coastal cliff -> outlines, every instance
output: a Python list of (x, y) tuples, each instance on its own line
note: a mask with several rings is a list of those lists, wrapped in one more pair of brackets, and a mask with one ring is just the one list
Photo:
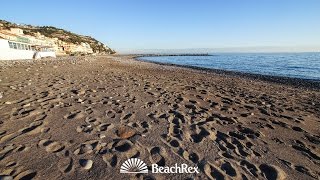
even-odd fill
[[(62, 29), (51, 26), (36, 26), (21, 24), (17, 24), (3, 20), (0, 20), (0, 32), (7, 32), (19, 36), (19, 39), (22, 40), (34, 39), (43, 41), (44, 43), (54, 47), (58, 54), (75, 54), (79, 53), (90, 54), (94, 53), (103, 54), (115, 54), (116, 52), (101, 42), (92, 37), (78, 34)], [(23, 33), (16, 33), (11, 29), (21, 29)]]

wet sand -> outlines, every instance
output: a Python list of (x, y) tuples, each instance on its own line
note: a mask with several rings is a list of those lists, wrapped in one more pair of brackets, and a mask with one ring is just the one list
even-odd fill
[[(181, 67), (174, 67), (136, 61), (132, 56), (100, 56), (96, 57), (69, 57), (36, 61), (0, 61), (0, 175), (20, 179), (149, 179), (320, 179), (320, 91), (317, 87), (303, 86), (297, 87), (293, 84), (283, 84), (231, 74), (189, 69)], [(150, 172), (146, 174), (120, 174), (120, 167), (123, 162), (132, 157), (139, 158), (149, 166), (156, 163), (160, 166), (173, 166), (177, 163), (200, 167), (200, 174), (155, 174)]]

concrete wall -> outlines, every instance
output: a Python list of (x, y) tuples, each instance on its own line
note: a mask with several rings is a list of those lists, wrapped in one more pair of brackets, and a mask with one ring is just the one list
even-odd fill
[(56, 55), (55, 52), (36, 52), (35, 59), (39, 59), (47, 57), (54, 57), (55, 59)]

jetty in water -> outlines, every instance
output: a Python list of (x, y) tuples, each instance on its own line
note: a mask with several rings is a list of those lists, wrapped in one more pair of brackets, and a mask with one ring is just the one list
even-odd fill
[(189, 53), (183, 54), (181, 54), (177, 53), (179, 54), (139, 54), (135, 57), (150, 57), (165, 56), (214, 56), (207, 53), (193, 53), (187, 54)]

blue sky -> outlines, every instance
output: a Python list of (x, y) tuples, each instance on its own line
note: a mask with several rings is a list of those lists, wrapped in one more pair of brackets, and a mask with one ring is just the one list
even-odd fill
[(92, 36), (113, 48), (120, 51), (140, 49), (173, 49), (196, 48), (231, 48), (262, 47), (297, 47), (302, 49), (315, 48), (320, 50), (320, 0), (197, 0), (90, 0), (57, 0), (48, 2), (39, 0), (6, 0), (1, 3), (0, 19), (21, 23), (36, 25), (51, 25), (84, 35)]

